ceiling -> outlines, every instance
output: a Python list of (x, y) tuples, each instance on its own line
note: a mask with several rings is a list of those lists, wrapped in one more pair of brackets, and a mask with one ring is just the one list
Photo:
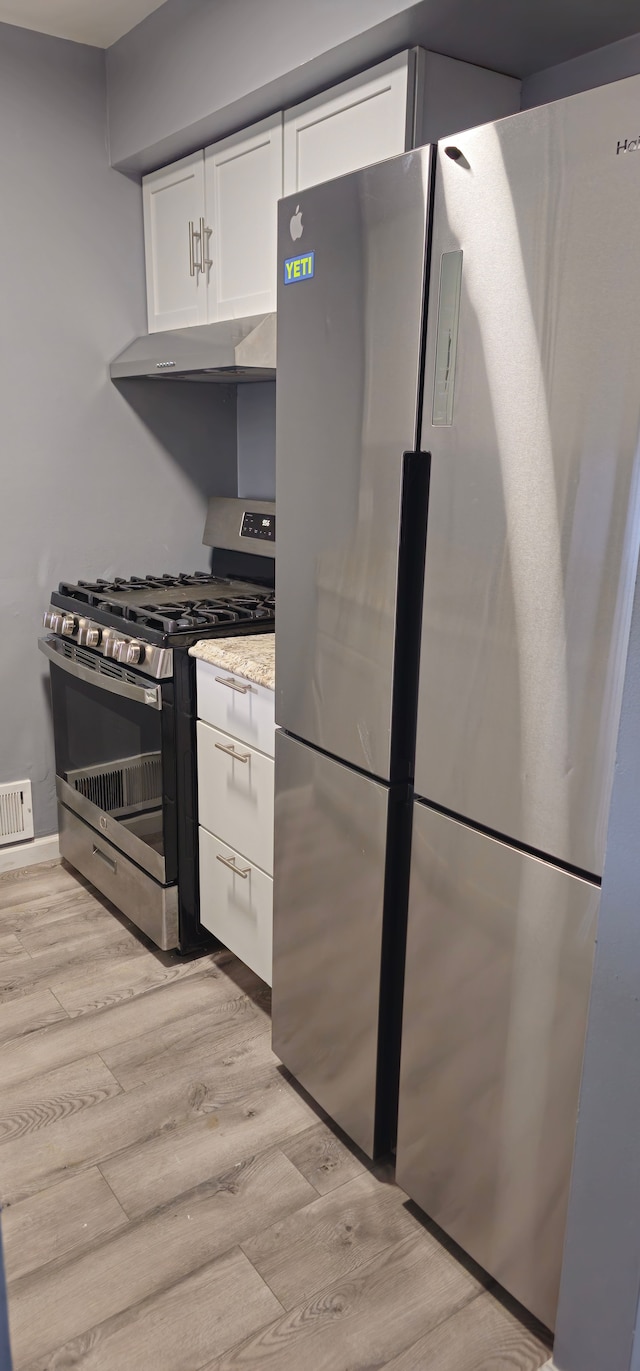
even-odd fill
[[(395, 7), (399, 40), (425, 45), (443, 53), (522, 76), (633, 34), (640, 28), (639, 0), (406, 0), (406, 8), (401, 4)], [(106, 49), (163, 4), (165, 0), (0, 0), (0, 21)], [(399, 34), (402, 26), (411, 28), (411, 33)]]
[(165, 0), (0, 0), (0, 21), (77, 42), (107, 48), (162, 4)]
[(522, 78), (636, 34), (640, 29), (640, 7), (637, 0), (417, 0), (407, 12), (412, 18), (411, 41), (434, 51)]

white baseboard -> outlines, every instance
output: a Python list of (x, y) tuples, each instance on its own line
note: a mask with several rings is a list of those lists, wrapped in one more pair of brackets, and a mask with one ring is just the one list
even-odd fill
[(60, 857), (58, 833), (44, 837), (35, 838), (26, 842), (14, 844), (0, 849), (0, 873), (6, 872), (41, 863), (56, 860)]

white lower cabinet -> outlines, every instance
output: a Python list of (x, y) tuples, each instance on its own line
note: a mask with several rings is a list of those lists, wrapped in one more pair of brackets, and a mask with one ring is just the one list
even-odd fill
[(200, 831), (200, 908), (202, 924), (266, 982), (272, 984), (272, 879), (201, 826)]
[(272, 984), (272, 916), (274, 796), (274, 692), (207, 662), (197, 661), (197, 747), (200, 866), (200, 915), (202, 924), (266, 982)]
[(204, 722), (197, 720), (199, 822), (211, 832), (220, 835), (268, 874), (273, 875), (274, 760)]
[(248, 681), (223, 667), (217, 667), (203, 661), (198, 661), (196, 666), (198, 718), (218, 728), (270, 756), (274, 756), (275, 723), (274, 692), (265, 687)]

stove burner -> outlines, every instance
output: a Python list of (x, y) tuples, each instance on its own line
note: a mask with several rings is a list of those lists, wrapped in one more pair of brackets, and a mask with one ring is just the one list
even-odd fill
[(274, 615), (274, 597), (270, 595), (251, 597), (236, 597), (226, 600), (210, 600), (188, 601), (181, 604), (158, 604), (148, 603), (137, 606), (126, 606), (123, 616), (132, 623), (171, 634), (202, 628), (264, 618), (271, 619)]

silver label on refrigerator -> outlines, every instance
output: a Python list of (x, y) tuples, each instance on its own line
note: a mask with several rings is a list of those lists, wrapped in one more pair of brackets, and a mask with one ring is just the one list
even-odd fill
[(463, 254), (460, 249), (442, 254), (441, 258), (434, 387), (432, 420), (433, 426), (450, 426), (453, 421), (454, 393)]

